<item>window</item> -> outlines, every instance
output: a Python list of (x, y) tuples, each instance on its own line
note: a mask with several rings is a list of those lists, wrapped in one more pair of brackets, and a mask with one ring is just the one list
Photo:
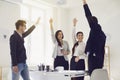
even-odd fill
[(46, 65), (53, 65), (53, 61), (52, 57), (53, 47), (54, 47), (52, 42), (50, 30), (49, 25), (49, 18), (51, 17), (52, 13), (52, 9), (48, 8), (47, 9), (40, 7), (42, 8), (37, 7), (22, 5), (21, 8), (21, 18), (26, 20), (28, 24), (32, 25), (36, 21), (39, 16), (40, 18), (40, 25), (38, 25), (35, 29), (25, 40), (25, 44), (27, 52), (27, 60), (28, 64), (33, 66), (34, 64), (35, 66), (40, 64), (41, 63), (45, 64)]

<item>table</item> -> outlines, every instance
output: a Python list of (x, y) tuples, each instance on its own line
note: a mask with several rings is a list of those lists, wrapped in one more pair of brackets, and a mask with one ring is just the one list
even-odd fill
[(80, 77), (85, 76), (88, 74), (84, 71), (77, 71), (69, 70), (65, 70), (63, 71), (56, 71), (52, 72), (40, 71), (30, 71), (30, 74), (31, 80), (71, 80), (72, 77)]

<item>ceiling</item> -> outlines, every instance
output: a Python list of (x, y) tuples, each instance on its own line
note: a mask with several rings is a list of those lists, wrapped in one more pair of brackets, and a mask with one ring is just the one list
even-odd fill
[[(82, 6), (82, 0), (66, 0), (66, 4), (60, 5), (57, 4), (57, 1), (59, 0), (36, 0), (42, 2), (55, 6), (60, 6), (66, 8), (74, 7), (78, 7)], [(110, 2), (114, 4), (114, 3), (119, 5), (120, 4), (120, 0), (87, 0), (87, 1), (90, 5), (94, 5), (99, 6), (97, 5), (101, 6), (101, 4), (105, 4), (105, 2), (108, 3)], [(113, 4), (108, 4), (111, 5)]]
[(81, 5), (79, 4), (83, 1), (81, 0), (66, 0), (66, 3), (61, 5), (57, 4), (57, 1), (59, 0), (37, 0), (40, 1), (56, 6), (67, 7), (77, 7)]

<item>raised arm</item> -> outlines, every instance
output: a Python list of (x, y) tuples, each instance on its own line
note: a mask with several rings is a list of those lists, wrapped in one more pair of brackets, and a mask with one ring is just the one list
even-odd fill
[(83, 0), (83, 5), (86, 17), (90, 26), (90, 29), (94, 30), (92, 29), (94, 29), (95, 31), (96, 27), (92, 25), (97, 23), (93, 22), (94, 21), (93, 18), (92, 14), (86, 2), (86, 0)]
[(51, 35), (53, 43), (57, 42), (56, 41), (53, 28), (53, 20), (52, 17), (49, 21), (50, 25)]
[(22, 34), (23, 38), (27, 37), (35, 28), (35, 25), (34, 25), (30, 27), (26, 32)]
[(85, 14), (87, 18), (92, 16), (92, 14), (87, 4), (86, 0), (83, 0), (83, 5), (85, 13)]
[(22, 34), (23, 38), (27, 37), (35, 28), (35, 26), (39, 24), (40, 19), (39, 17), (35, 24), (31, 27), (24, 33)]
[(77, 42), (76, 37), (76, 27), (77, 19), (75, 17), (73, 20), (73, 26), (72, 35), (73, 43), (75, 44)]

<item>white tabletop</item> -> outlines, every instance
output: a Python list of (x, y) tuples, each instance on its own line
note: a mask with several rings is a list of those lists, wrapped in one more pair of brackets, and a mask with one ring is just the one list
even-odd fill
[(86, 72), (84, 71), (79, 71), (69, 70), (66, 70), (62, 71), (56, 71), (52, 72), (40, 71), (30, 71), (31, 78), (35, 79), (36, 80), (62, 80), (60, 79), (65, 80), (70, 80), (72, 76), (73, 77), (81, 77), (86, 75)]

